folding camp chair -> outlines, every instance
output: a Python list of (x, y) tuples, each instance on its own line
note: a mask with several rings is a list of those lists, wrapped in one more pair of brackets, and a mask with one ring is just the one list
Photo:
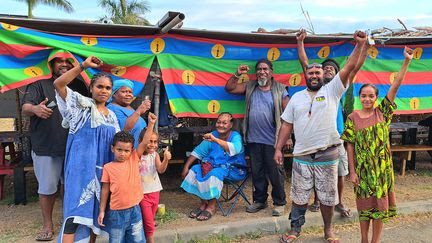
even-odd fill
[[(249, 167), (243, 165), (237, 164), (233, 164), (230, 166), (234, 166), (246, 170), (246, 175), (244, 179), (239, 181), (235, 181), (228, 179), (224, 179), (224, 187), (221, 193), (221, 197), (217, 200), (217, 204), (219, 209), (224, 216), (230, 215), (233, 210), (238, 202), (240, 196), (245, 200), (248, 205), (251, 204), (248, 199), (247, 195), (245, 194), (243, 190), (245, 187), (250, 176)], [(225, 210), (221, 203), (230, 203), (230, 206)]]

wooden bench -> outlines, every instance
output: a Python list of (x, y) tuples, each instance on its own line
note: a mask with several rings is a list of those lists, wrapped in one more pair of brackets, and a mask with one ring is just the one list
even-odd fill
[(391, 146), (391, 152), (396, 154), (401, 157), (402, 162), (402, 166), (400, 174), (403, 176), (405, 175), (406, 164), (407, 160), (411, 160), (412, 152), (421, 151), (432, 151), (432, 146), (430, 145), (393, 145), (395, 146)]

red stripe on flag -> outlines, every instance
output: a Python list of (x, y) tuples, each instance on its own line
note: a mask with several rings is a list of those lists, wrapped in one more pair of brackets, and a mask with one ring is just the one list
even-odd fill
[(22, 86), (27, 85), (42, 79), (46, 79), (51, 78), (52, 74), (47, 74), (49, 75), (35, 77), (27, 79), (17, 82), (15, 82), (11, 84), (6, 85), (2, 87), (0, 87), (0, 92), (3, 93), (10, 90), (21, 87)]
[[(162, 78), (165, 84), (189, 84), (193, 78), (191, 85), (206, 86), (225, 86), (226, 82), (231, 78), (233, 74), (229, 73), (215, 72), (193, 71), (194, 79), (190, 74), (188, 78), (186, 72), (184, 81), (182, 77), (185, 70), (171, 69), (162, 69)], [(277, 81), (286, 85), (290, 86), (289, 80), (292, 74), (273, 74), (273, 76)], [(299, 84), (297, 80), (296, 86), (300, 85), (304, 86), (305, 84), (304, 75), (300, 74), (301, 81)], [(249, 77), (250, 80), (256, 80), (256, 74), (250, 74)], [(186, 80), (189, 78), (189, 81)]]
[(41, 50), (50, 49), (49, 47), (37, 46), (33, 46), (18, 44), (7, 44), (0, 42), (0, 55), (10, 55), (14, 56), (18, 58), (24, 58), (29, 55)]
[(121, 78), (137, 81), (143, 83), (145, 83), (150, 70), (149, 68), (145, 68), (137, 66), (133, 66), (123, 67), (127, 69), (126, 70), (125, 72), (118, 66), (114, 65), (104, 64), (100, 69), (105, 72), (110, 73)]
[[(297, 44), (259, 44), (249, 43), (230, 41), (213, 39), (198, 37), (188, 37), (180, 35), (174, 34), (168, 34), (160, 36), (161, 38), (165, 37), (169, 37), (181, 40), (199, 42), (209, 43), (216, 44), (220, 44), (231, 45), (249, 47), (257, 47), (270, 48), (274, 47), (279, 48), (297, 48)], [(305, 44), (306, 47), (319, 47), (324, 45), (329, 46), (334, 46), (342, 44), (348, 41), (340, 41), (338, 42), (329, 43), (311, 44)], [(261, 34), (256, 34), (259, 35)]]
[[(361, 83), (384, 84), (391, 84), (390, 82), (390, 78), (392, 74), (392, 72), (379, 72), (363, 71), (359, 71), (356, 76), (357, 77), (355, 81), (355, 83)], [(407, 72), (403, 81), (402, 84), (414, 84), (412, 85), (419, 84), (431, 84), (432, 82), (432, 72)]]

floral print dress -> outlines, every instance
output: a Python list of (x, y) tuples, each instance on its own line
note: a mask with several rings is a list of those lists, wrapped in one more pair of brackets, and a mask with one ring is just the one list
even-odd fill
[(379, 105), (374, 110), (374, 114), (366, 118), (361, 118), (357, 112), (350, 114), (345, 124), (345, 128), (341, 138), (347, 142), (354, 145), (354, 159), (355, 171), (359, 179), (359, 186), (355, 186), (356, 202), (360, 220), (380, 219), (385, 222), (388, 218), (396, 215), (395, 191), (393, 166), (390, 145), (389, 133), (391, 120), (396, 105), (390, 101), (385, 97)]

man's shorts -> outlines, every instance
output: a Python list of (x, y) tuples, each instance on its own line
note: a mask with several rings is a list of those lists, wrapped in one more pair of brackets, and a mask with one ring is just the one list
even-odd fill
[(344, 146), (342, 145), (340, 146), (338, 146), (339, 155), (338, 172), (338, 176), (345, 176), (349, 174), (348, 163), (348, 159), (346, 150)]
[(38, 194), (45, 195), (51, 195), (56, 193), (59, 181), (63, 181), (62, 175), (64, 159), (64, 156), (58, 156), (54, 157), (48, 156), (41, 156), (37, 155), (32, 151), (31, 153), (33, 161), (34, 170), (38, 183)]
[(317, 197), (322, 204), (328, 206), (333, 206), (338, 204), (337, 178), (338, 178), (338, 162), (339, 156), (338, 147), (331, 147), (325, 150), (316, 152), (317, 153), (294, 157), (293, 161), (292, 176), (291, 194), (290, 196), (293, 202), (299, 205), (306, 205), (315, 187)]

